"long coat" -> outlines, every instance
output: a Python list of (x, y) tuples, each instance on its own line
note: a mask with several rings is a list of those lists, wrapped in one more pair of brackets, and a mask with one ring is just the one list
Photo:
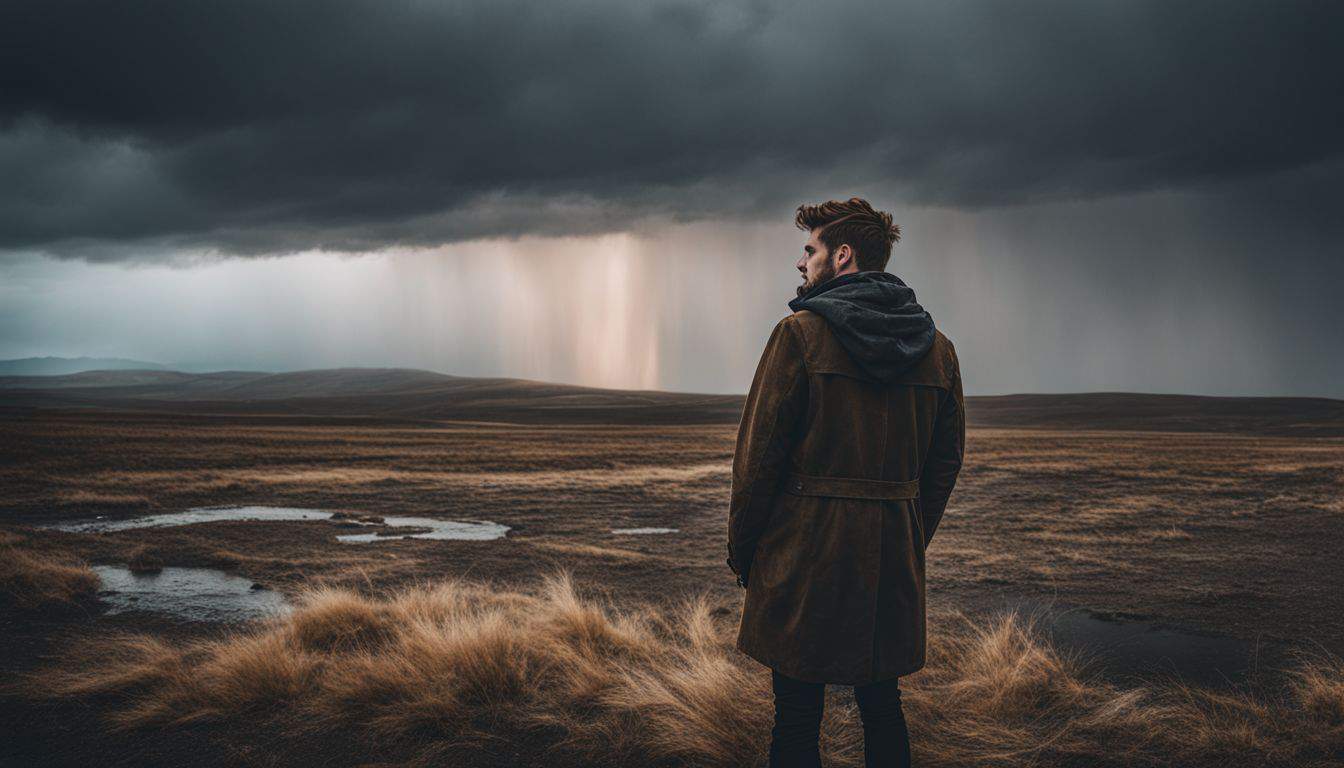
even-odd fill
[(925, 659), (925, 550), (941, 518), (961, 466), (965, 431), (961, 380), (954, 345), (939, 331), (929, 352), (895, 381), (881, 383), (862, 372), (838, 341), (823, 317), (805, 309), (778, 322), (760, 360), (742, 415), (733, 467), (728, 540), (728, 564), (747, 588), (736, 648), (785, 675), (806, 681), (858, 685), (907, 674), (923, 667)]

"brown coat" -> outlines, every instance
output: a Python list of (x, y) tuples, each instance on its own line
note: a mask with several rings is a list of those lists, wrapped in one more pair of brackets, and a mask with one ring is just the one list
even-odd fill
[(781, 320), (774, 329), (759, 364), (743, 411), (733, 468), (728, 537), (729, 565), (746, 582), (746, 596), (736, 647), (759, 662), (790, 676), (807, 681), (858, 685), (907, 674), (925, 665), (925, 549), (939, 522), (961, 466), (965, 434), (961, 378), (953, 344), (939, 332), (929, 353), (892, 383), (882, 384), (859, 370), (821, 316), (805, 309)]

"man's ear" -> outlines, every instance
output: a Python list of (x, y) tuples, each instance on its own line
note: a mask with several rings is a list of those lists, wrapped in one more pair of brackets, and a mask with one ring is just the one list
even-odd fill
[(843, 270), (853, 261), (853, 252), (848, 244), (842, 244), (836, 249), (835, 262), (835, 266), (837, 270)]

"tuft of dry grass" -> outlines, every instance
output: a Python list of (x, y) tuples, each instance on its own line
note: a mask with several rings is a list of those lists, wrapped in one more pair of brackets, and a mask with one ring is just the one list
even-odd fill
[(562, 541), (555, 541), (544, 539), (532, 539), (527, 541), (527, 545), (539, 549), (569, 555), (575, 555), (593, 558), (604, 558), (625, 561), (643, 561), (654, 559), (655, 556), (642, 552), (620, 548)]
[(144, 495), (135, 493), (111, 492), (82, 488), (68, 488), (57, 493), (52, 506), (66, 514), (86, 514), (111, 512), (120, 513), (145, 513), (156, 509), (157, 505)]
[(39, 552), (18, 546), (26, 541), (21, 535), (10, 532), (0, 532), (0, 604), (24, 610), (33, 610), (71, 605), (80, 600), (95, 595), (100, 585), (99, 577), (85, 564), (63, 552)]
[[(220, 638), (172, 643), (145, 635), (89, 650), (89, 661), (39, 671), (32, 688), (54, 697), (110, 696), (113, 726), (133, 730), (211, 721), (254, 738), (263, 728), (276, 744), (342, 744), (341, 750), (367, 750), (369, 758), (428, 765), (447, 759), (454, 750), (521, 738), (532, 749), (594, 765), (753, 765), (765, 759), (772, 714), (769, 674), (733, 649), (735, 622), (723, 620), (704, 594), (665, 610), (620, 611), (579, 596), (569, 573), (560, 570), (529, 591), (509, 591), (459, 579), (373, 596), (322, 586), (301, 594), (294, 612)], [(938, 616), (927, 669), (901, 682), (917, 760), (926, 766), (1165, 765), (1334, 766), (1344, 751), (1344, 662), (1327, 656), (1307, 660), (1290, 675), (1286, 691), (1277, 698), (1180, 686), (1118, 687), (1089, 674), (1083, 662), (1052, 647), (1035, 617), (1009, 613), (984, 622), (957, 615)], [(862, 736), (853, 702), (846, 697), (828, 705), (823, 747), (831, 765), (862, 765)]]
[(164, 564), (162, 557), (154, 550), (146, 546), (142, 545), (135, 548), (131, 553), (128, 559), (128, 568), (132, 573), (143, 574), (159, 573), (163, 570)]

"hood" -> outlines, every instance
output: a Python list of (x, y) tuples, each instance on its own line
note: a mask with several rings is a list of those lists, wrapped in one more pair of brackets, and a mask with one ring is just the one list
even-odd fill
[(880, 271), (865, 271), (839, 276), (816, 286), (802, 296), (788, 302), (793, 311), (810, 310), (824, 317), (840, 343), (862, 370), (882, 382), (891, 381), (920, 361), (933, 345), (935, 330), (932, 318), (916, 301), (914, 291), (895, 275)]

